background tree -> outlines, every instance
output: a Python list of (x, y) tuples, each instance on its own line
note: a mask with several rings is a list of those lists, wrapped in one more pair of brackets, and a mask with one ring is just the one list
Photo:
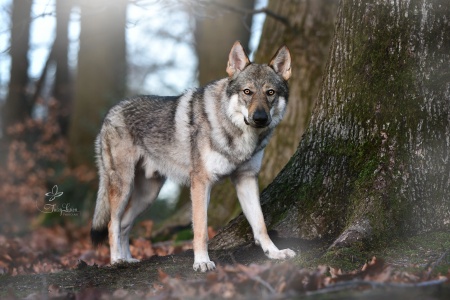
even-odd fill
[[(58, 109), (57, 116), (61, 134), (66, 136), (69, 124), (69, 115), (71, 110), (72, 98), (72, 83), (69, 66), (68, 59), (69, 40), (68, 31), (71, 10), (74, 4), (74, 0), (62, 0), (55, 2), (55, 14), (56, 18), (55, 37), (53, 44), (51, 48), (46, 62), (38, 79), (35, 84), (35, 90), (31, 103), (35, 103), (46, 96), (43, 92), (47, 86), (52, 86), (50, 96), (57, 100), (58, 104)], [(55, 70), (55, 75), (52, 77), (48, 75), (48, 71), (52, 66)]]
[[(236, 40), (240, 40), (244, 48), (248, 50), (251, 32), (252, 20), (253, 15), (245, 12), (249, 12), (253, 11), (254, 5), (254, 0), (233, 0), (231, 1), (213, 1), (206, 3), (198, 9), (195, 9), (195, 46), (198, 62), (198, 81), (200, 86), (203, 86), (210, 82), (227, 76), (225, 71), (230, 49)], [(218, 229), (225, 224), (239, 213), (240, 209), (235, 193), (230, 193), (229, 190), (234, 190), (230, 181), (227, 180), (220, 184), (213, 187), (211, 195), (211, 202), (209, 208), (209, 213), (208, 224)], [(190, 224), (191, 220), (191, 210), (190, 193), (189, 188), (183, 187), (181, 191), (175, 212), (172, 216), (161, 225), (161, 228)]]
[(53, 90), (53, 97), (58, 100), (60, 107), (59, 123), (63, 134), (66, 135), (68, 130), (69, 122), (69, 114), (71, 110), (72, 98), (72, 83), (68, 60), (68, 51), (69, 45), (68, 28), (70, 19), (70, 15), (73, 4), (73, 0), (66, 0), (62, 1), (56, 1), (56, 33), (55, 42), (52, 51), (54, 50), (54, 58), (56, 66), (55, 79)]
[[(253, 11), (254, 7), (255, 1), (251, 0), (234, 0), (230, 1), (213, 1), (206, 6), (201, 16), (196, 18), (196, 26), (195, 35), (196, 49), (198, 60), (198, 75), (199, 85), (203, 86), (214, 80), (226, 77), (227, 75), (225, 71), (229, 53), (232, 46), (236, 40), (240, 41), (246, 51), (249, 51), (249, 45), (253, 15), (244, 13), (247, 11)], [(219, 228), (235, 217), (240, 210), (236, 195), (232, 186), (230, 180), (227, 180), (214, 186), (211, 195), (211, 200), (208, 211), (208, 223), (215, 228)], [(184, 192), (181, 196), (185, 196), (190, 208), (190, 193)]]
[[(244, 11), (252, 11), (254, 7), (254, 0), (233, 0), (229, 1), (214, 1), (203, 6), (203, 10), (197, 11), (195, 31), (195, 47), (198, 59), (198, 77), (199, 85), (202, 86), (214, 80), (222, 78), (226, 75), (225, 69), (228, 58), (229, 51), (236, 40), (240, 40), (244, 48), (248, 50), (248, 44), (250, 39), (252, 20), (253, 15), (241, 13)], [(236, 9), (232, 12), (230, 9)]]
[(11, 58), (10, 79), (8, 89), (8, 94), (5, 102), (2, 108), (2, 129), (5, 134), (7, 127), (18, 122), (23, 120), (31, 115), (32, 104), (26, 90), (29, 82), (28, 71), (29, 62), (28, 57), (31, 15), (32, 0), (14, 0), (12, 4), (10, 47), (9, 51)]
[(286, 164), (296, 150), (302, 135), (307, 125), (318, 94), (325, 65), (333, 35), (338, 3), (336, 0), (278, 1), (270, 0), (267, 8), (276, 14), (285, 18), (285, 23), (278, 19), (269, 17), (265, 21), (262, 35), (256, 56), (256, 61), (269, 62), (274, 53), (274, 47), (278, 47), (284, 44), (289, 47), (292, 58), (292, 76), (289, 82), (290, 94), (287, 112), (283, 120), (278, 126), (275, 133), (265, 151), (263, 166), (259, 176), (260, 186), (265, 187), (270, 183)]
[[(263, 188), (268, 184), (287, 162), (294, 152), (306, 125), (316, 96), (318, 92), (321, 78), (332, 37), (337, 6), (337, 1), (327, 0), (309, 1), (269, 1), (268, 5), (264, 10), (267, 14), (260, 43), (256, 52), (255, 61), (259, 63), (269, 63), (277, 48), (284, 44), (288, 45), (293, 58), (293, 75), (290, 81), (291, 91), (290, 101), (286, 117), (280, 125), (265, 152), (263, 167), (260, 177), (260, 184)], [(217, 228), (222, 226), (241, 211), (232, 185), (228, 179), (223, 183), (214, 187), (212, 192), (209, 213), (209, 223)], [(204, 58), (223, 51), (224, 61), (228, 60), (228, 48), (221, 45), (216, 39), (222, 38), (223, 34), (217, 34), (217, 28), (224, 27), (211, 24), (216, 19), (207, 19), (205, 26), (211, 32), (208, 36), (207, 44), (218, 45), (222, 50), (214, 49), (209, 45), (208, 51), (198, 52), (207, 69), (211, 61), (216, 61), (217, 67), (211, 69), (222, 75), (218, 77), (209, 77), (209, 79), (223, 77), (223, 64), (217, 59), (204, 60)], [(256, 12), (249, 7), (236, 5), (232, 6), (227, 1), (227, 6), (217, 6), (223, 10), (233, 10), (236, 15), (236, 20), (230, 20), (230, 17), (224, 17), (225, 21), (234, 24), (238, 24), (239, 19)], [(200, 84), (202, 77), (202, 67), (200, 63), (199, 68)], [(249, 31), (242, 27), (241, 31)], [(233, 37), (229, 37), (232, 44)], [(296, 136), (291, 132), (297, 132)], [(208, 81), (207, 76), (204, 83)]]
[[(318, 100), (308, 127), (297, 151), (286, 166), (261, 196), (267, 225), (278, 231), (279, 235), (303, 238), (332, 240), (331, 247), (362, 245), (369, 247), (391, 241), (396, 236), (428, 231), (449, 229), (450, 209), (449, 151), (450, 147), (450, 78), (448, 70), (450, 63), (450, 27), (447, 20), (450, 10), (448, 1), (415, 0), (407, 2), (343, 0), (340, 5), (334, 38)], [(240, 215), (218, 234), (212, 242), (211, 248), (231, 246), (248, 241), (251, 235), (247, 221)]]
[(80, 43), (73, 110), (69, 132), (69, 139), (71, 152), (70, 161), (72, 165), (88, 164), (92, 166), (94, 161), (94, 141), (100, 127), (102, 119), (109, 107), (125, 96), (126, 86), (126, 48), (125, 37), (127, 0), (110, 1), (106, 0), (90, 1), (80, 0), (81, 16)]

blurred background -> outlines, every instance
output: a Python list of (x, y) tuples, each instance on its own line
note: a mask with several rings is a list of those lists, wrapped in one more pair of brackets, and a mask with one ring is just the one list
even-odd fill
[[(330, 0), (306, 1), (282, 0), (166, 0), (0, 0), (0, 273), (14, 274), (55, 271), (71, 266), (80, 258), (90, 263), (106, 263), (109, 259), (107, 246), (96, 251), (91, 249), (88, 234), (96, 198), (97, 180), (94, 152), (94, 142), (104, 116), (109, 108), (125, 97), (140, 94), (175, 95), (226, 76), (225, 70), (229, 52), (234, 42), (239, 40), (255, 62), (268, 63), (281, 44), (287, 44), (293, 56), (293, 68), (289, 113), (274, 138), (277, 142), (277, 152), (268, 147), (264, 165), (269, 166), (261, 174), (261, 188), (269, 184), (295, 151), (314, 104), (333, 31), (337, 1)], [(138, 258), (188, 249), (191, 237), (189, 191), (168, 181), (154, 205), (137, 221), (132, 238), (132, 254)], [(226, 182), (214, 189), (209, 213), (210, 235), (241, 212), (231, 183)]]

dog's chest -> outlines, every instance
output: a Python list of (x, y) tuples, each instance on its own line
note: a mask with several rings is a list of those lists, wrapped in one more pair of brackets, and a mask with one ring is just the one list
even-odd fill
[(232, 142), (228, 141), (225, 141), (218, 136), (213, 137), (210, 144), (203, 149), (202, 158), (205, 168), (211, 178), (216, 179), (226, 176), (232, 173), (242, 165), (251, 159), (255, 153), (255, 150), (258, 148), (259, 142), (258, 136), (254, 134), (245, 134), (234, 138)]

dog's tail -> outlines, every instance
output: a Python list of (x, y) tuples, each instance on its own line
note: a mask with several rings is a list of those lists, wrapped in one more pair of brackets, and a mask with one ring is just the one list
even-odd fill
[(99, 171), (99, 187), (97, 197), (95, 210), (90, 234), (91, 238), (92, 244), (96, 247), (104, 242), (108, 237), (108, 224), (110, 220), (110, 207), (107, 190), (104, 167), (103, 163), (101, 147), (101, 139), (100, 134), (96, 140), (95, 147), (96, 145), (97, 160)]
[(93, 219), (92, 223), (91, 232), (90, 232), (92, 244), (96, 247), (104, 242), (108, 237), (108, 224), (110, 220), (110, 208), (107, 194), (103, 185), (102, 184), (102, 178), (100, 178), (100, 185), (97, 197), (96, 205)]

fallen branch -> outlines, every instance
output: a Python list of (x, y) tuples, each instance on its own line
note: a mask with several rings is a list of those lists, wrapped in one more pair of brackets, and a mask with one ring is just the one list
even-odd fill
[(276, 292), (276, 291), (268, 282), (264, 280), (260, 277), (256, 275), (257, 276), (255, 276), (248, 274), (247, 274), (251, 280), (252, 280), (262, 285), (268, 289), (271, 294), (275, 294)]
[(401, 283), (379, 282), (363, 280), (355, 280), (343, 282), (332, 284), (326, 287), (316, 291), (305, 292), (307, 296), (336, 292), (349, 289), (353, 289), (365, 287), (376, 288), (417, 288), (435, 286), (441, 285), (447, 281), (447, 277), (442, 279), (434, 280), (416, 283)]
[[(449, 255), (450, 255), (450, 249), (446, 251), (435, 261), (436, 262), (429, 264), (432, 265), (431, 270), (430, 268), (426, 274), (426, 279), (429, 279), (433, 271), (435, 270), (436, 266), (437, 266), (441, 263), (443, 259)], [(429, 265), (428, 266), (429, 268)]]

